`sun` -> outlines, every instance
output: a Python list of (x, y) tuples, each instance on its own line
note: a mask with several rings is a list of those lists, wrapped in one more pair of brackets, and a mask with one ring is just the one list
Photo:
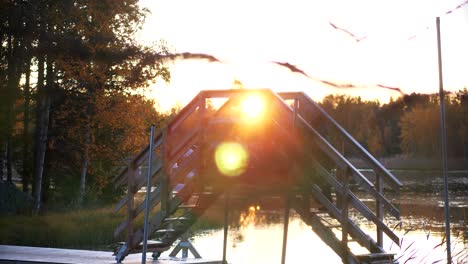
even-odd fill
[(242, 114), (247, 120), (252, 121), (257, 120), (263, 116), (265, 112), (265, 101), (261, 96), (257, 94), (253, 94), (246, 97), (242, 100), (241, 105), (241, 110)]

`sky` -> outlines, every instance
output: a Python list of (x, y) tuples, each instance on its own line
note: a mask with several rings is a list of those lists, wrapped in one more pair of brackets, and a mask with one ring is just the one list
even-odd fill
[[(349, 94), (371, 100), (377, 99), (382, 103), (401, 95), (393, 90), (378, 87), (378, 85), (399, 88), (405, 93), (438, 93), (438, 70), (436, 28), (436, 16), (441, 17), (441, 30), (444, 88), (449, 91), (456, 91), (468, 86), (468, 0), (354, 0), (342, 1), (334, 0), (320, 1), (308, 0), (140, 0), (140, 5), (150, 10), (142, 31), (137, 36), (140, 43), (147, 44), (164, 41), (173, 52), (187, 52), (208, 54), (217, 57), (221, 62), (209, 62), (205, 60), (180, 60), (166, 63), (171, 71), (171, 79), (169, 83), (159, 80), (148, 89), (147, 95), (156, 100), (161, 110), (166, 110), (177, 104), (184, 107), (200, 90), (233, 88), (234, 79), (240, 81), (245, 88), (269, 88), (276, 91), (304, 91), (317, 101), (329, 94)], [(306, 75), (291, 71), (271, 62), (286, 62), (302, 70)], [(337, 88), (326, 84), (322, 81), (345, 85), (352, 84), (355, 88)]]

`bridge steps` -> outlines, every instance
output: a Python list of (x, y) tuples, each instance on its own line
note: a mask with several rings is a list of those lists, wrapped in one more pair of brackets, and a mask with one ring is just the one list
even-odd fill
[[(158, 257), (161, 251), (167, 250), (175, 241), (185, 235), (190, 227), (216, 199), (232, 186), (240, 183), (260, 187), (268, 185), (277, 188), (290, 188), (293, 198), (290, 205), (325, 243), (333, 249), (345, 263), (379, 263), (393, 260), (392, 254), (387, 254), (383, 248), (383, 234), (399, 245), (400, 240), (384, 222), (385, 215), (400, 219), (400, 211), (384, 195), (384, 184), (389, 189), (398, 191), (402, 184), (317, 104), (303, 93), (274, 93), (269, 90), (227, 90), (223, 91), (202, 91), (181, 111), (169, 125), (161, 130), (154, 139), (154, 149), (146, 148), (131, 161), (115, 180), (116, 186), (126, 185), (128, 191), (115, 208), (116, 212), (127, 207), (127, 217), (116, 229), (114, 234), (117, 238), (126, 230), (126, 242), (116, 253), (116, 261), (122, 261), (129, 253), (138, 252), (143, 236), (143, 227), (136, 228), (135, 220), (144, 210), (144, 205), (136, 199), (137, 192), (144, 185), (147, 173), (149, 152), (153, 151), (151, 178), (153, 188), (149, 196), (152, 214), (149, 226), (149, 236), (157, 240), (154, 258)], [(222, 177), (214, 165), (213, 157), (215, 146), (224, 140), (234, 140), (245, 142), (252, 162), (237, 178)], [(262, 125), (250, 130), (238, 111), (242, 106), (242, 101), (251, 94), (263, 97), (268, 105), (266, 117)], [(373, 169), (375, 181), (371, 181), (350, 163), (343, 146), (362, 159)], [(376, 227), (376, 240), (366, 234), (350, 216), (350, 210), (366, 219)], [(376, 204), (375, 208), (368, 207), (351, 189), (351, 184), (363, 188), (372, 196)], [(218, 110), (207, 109), (207, 101), (213, 98), (228, 98)], [(349, 243), (357, 243), (368, 250), (369, 254), (357, 256), (349, 249)], [(309, 204), (312, 199), (321, 206), (321, 212), (312, 212)], [(287, 100), (293, 100), (292, 104), (287, 104)], [(330, 224), (327, 219), (334, 219)]]

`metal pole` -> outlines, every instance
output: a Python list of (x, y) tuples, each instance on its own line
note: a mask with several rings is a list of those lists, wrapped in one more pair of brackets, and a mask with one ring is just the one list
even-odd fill
[(151, 127), (149, 150), (148, 167), (147, 180), (146, 195), (145, 204), (145, 208), (144, 229), (143, 244), (142, 257), (142, 261), (141, 263), (145, 264), (146, 262), (147, 243), (148, 231), (149, 206), (149, 199), (151, 192), (151, 185), (152, 157), (153, 149), (154, 131), (155, 127), (153, 124)]
[(225, 194), (225, 199), (224, 218), (224, 228), (223, 247), (223, 257), (222, 262), (223, 264), (227, 264), (226, 255), (227, 246), (228, 228), (229, 204), (230, 196), (229, 191), (226, 191)]
[(447, 256), (447, 263), (452, 263), (451, 252), (450, 227), (449, 199), (448, 188), (448, 175), (447, 152), (446, 134), (445, 119), (445, 108), (443, 83), (442, 72), (442, 63), (441, 48), (440, 25), (440, 18), (438, 17), (436, 18), (438, 53), (438, 62), (439, 84), (440, 110), (441, 122), (441, 141), (442, 157), (444, 181), (445, 216), (446, 234)]
[(284, 221), (283, 239), (282, 252), (281, 264), (285, 264), (286, 254), (287, 248), (288, 228), (289, 224), (290, 206), (290, 196), (289, 192), (286, 192), (285, 201)]

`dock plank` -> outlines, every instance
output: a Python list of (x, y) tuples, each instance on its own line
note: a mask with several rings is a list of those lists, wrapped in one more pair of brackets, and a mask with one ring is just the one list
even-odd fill
[[(69, 249), (34, 247), (20, 246), (0, 245), (0, 264), (13, 263), (17, 264), (21, 263), (36, 264), (43, 263), (66, 264), (86, 264), (90, 263), (101, 264), (112, 264), (116, 262), (112, 252)], [(147, 263), (156, 264), (177, 264), (181, 263), (190, 264), (218, 264), (222, 263), (221, 261), (201, 259), (189, 258), (185, 259), (172, 257), (161, 257), (157, 260), (152, 260), (151, 254), (147, 254)], [(133, 254), (128, 256), (122, 263), (125, 264), (132, 264), (141, 263), (141, 254)]]

